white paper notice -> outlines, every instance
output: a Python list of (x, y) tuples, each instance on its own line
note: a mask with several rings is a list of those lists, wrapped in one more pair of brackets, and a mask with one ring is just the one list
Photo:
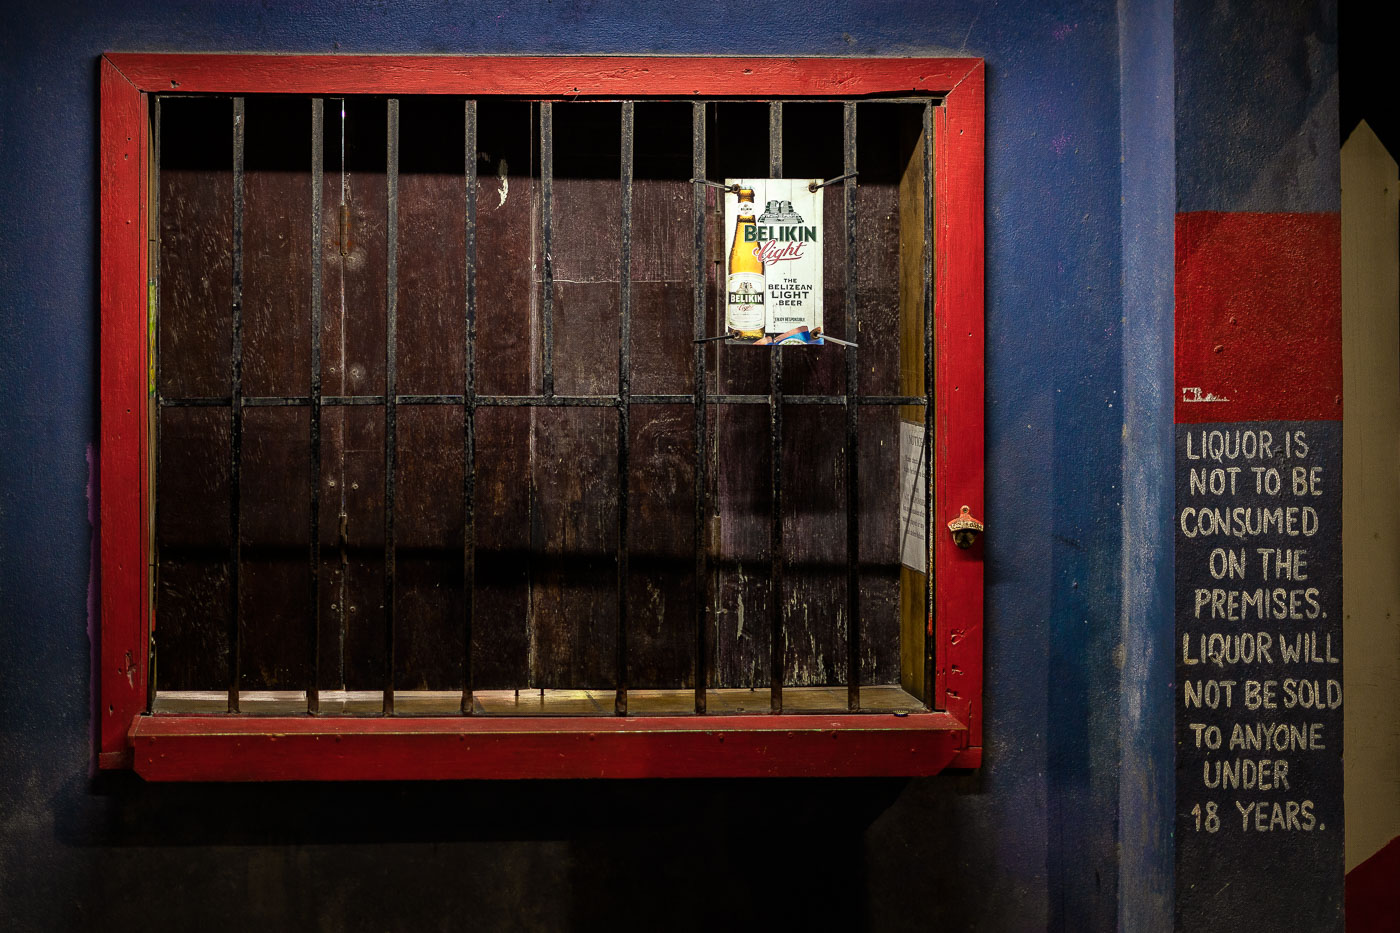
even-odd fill
[(922, 574), (926, 571), (926, 495), (927, 467), (924, 461), (924, 426), (900, 421), (899, 433), (900, 478), (899, 521), (902, 564)]

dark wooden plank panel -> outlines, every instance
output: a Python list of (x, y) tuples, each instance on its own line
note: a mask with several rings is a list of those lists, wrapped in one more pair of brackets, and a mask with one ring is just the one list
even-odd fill
[(902, 128), (907, 122), (919, 120), (918, 108), (884, 104), (858, 107), (857, 157), (861, 172), (857, 193), (857, 250), (862, 276), (857, 297), (860, 322), (860, 391), (866, 395), (901, 393), (900, 374), (900, 284), (898, 275), (900, 242), (900, 181), (910, 154), (892, 142), (907, 143), (908, 132)]
[(616, 413), (604, 408), (539, 409), (536, 414), (531, 470), (533, 499), (530, 655), (531, 686), (588, 688), (614, 687), (617, 601), (615, 548), (617, 523)]
[(160, 187), (160, 305), (159, 340), (161, 357), (161, 393), (167, 396), (228, 396), (232, 310), (232, 115), (230, 100), (175, 98), (162, 102), (162, 125)]
[(554, 368), (556, 392), (567, 395), (612, 394), (618, 391), (619, 283), (621, 241), (620, 104), (560, 104), (553, 106), (554, 121), (553, 202)]
[[(642, 406), (631, 408), (629, 510), (631, 537), (629, 596), (631, 619), (627, 637), (631, 682), (641, 688), (694, 686), (694, 651), (696, 647), (696, 594), (694, 523), (694, 413), (690, 406)], [(689, 104), (638, 104), (631, 237), (631, 384), (635, 393), (688, 395), (694, 390), (693, 315), (694, 186), (690, 180), (692, 109)]]
[[(555, 389), (559, 395), (612, 395), (618, 392), (618, 288), (615, 264), (611, 281), (562, 281), (556, 276), (554, 282)], [(566, 255), (567, 250), (592, 248), (577, 240), (567, 245), (555, 247), (557, 255)], [(613, 206), (617, 206), (614, 191)]]
[[(920, 120), (919, 108), (873, 103), (858, 107), (857, 161), (861, 172), (857, 193), (856, 247), (861, 276), (857, 298), (860, 327), (860, 391), (865, 394), (899, 394), (902, 390), (900, 375), (900, 181), (909, 155), (890, 140), (906, 140), (900, 126)], [(900, 572), (898, 494), (900, 475), (898, 452), (899, 409), (866, 405), (860, 413), (861, 586), (862, 620), (862, 681), (867, 684), (896, 683), (900, 678)]]
[[(694, 412), (690, 407), (635, 405), (631, 412), (630, 517), (632, 548), (630, 593), (634, 622), (628, 648), (634, 684), (643, 687), (693, 686), (695, 642), (694, 504), (695, 458)], [(637, 392), (689, 395), (693, 390), (692, 314), (693, 294), (690, 282), (633, 282), (633, 384)], [(637, 372), (647, 372), (646, 389), (635, 386)]]
[[(714, 538), (714, 631), (713, 686), (764, 687), (769, 681), (769, 558), (771, 500), (768, 411), (761, 406), (717, 406), (712, 429), (714, 493), (718, 528)], [(707, 161), (710, 179), (718, 181), (731, 177), (766, 177), (768, 173), (768, 105), (721, 102), (711, 107), (707, 129)], [(716, 392), (768, 395), (771, 349), (729, 345), (716, 343)], [(708, 253), (715, 282), (708, 290), (708, 299), (716, 314), (709, 333), (723, 333), (723, 316), (715, 286), (722, 288), (727, 273), (724, 222), (724, 199), (734, 196), (711, 188), (707, 198), (709, 239)]]
[(477, 504), (476, 508), (477, 560), (476, 611), (472, 634), (475, 684), (480, 689), (519, 688), (528, 683), (532, 485), (530, 481), (530, 458), (532, 410), (521, 408), (480, 408), (477, 413)]
[(161, 500), (155, 536), (159, 563), (154, 625), (157, 648), (158, 682), (161, 689), (218, 689), (227, 683), (227, 635), (231, 604), (229, 593), (229, 419), (227, 409), (191, 408), (162, 411), (160, 463), (156, 486)]
[[(714, 686), (746, 687), (768, 685), (769, 632), (768, 621), (769, 563), (769, 530), (771, 502), (767, 407), (759, 405), (729, 405), (715, 407), (714, 430), (717, 462), (713, 470), (718, 528), (716, 545), (714, 614), (715, 628)], [(740, 346), (749, 352), (763, 352)]]
[[(342, 386), (338, 394), (382, 394), (385, 387), (387, 222), (385, 101), (371, 98), (351, 98), (346, 102), (345, 135), (345, 182), (349, 232), (342, 238), (339, 224), (342, 183), (338, 120), (327, 119), (326, 210), (334, 216), (331, 235), (325, 241), (338, 247), (326, 250), (325, 294), (327, 310), (325, 326), (334, 330), (338, 354), (326, 353), (324, 383), (329, 395), (333, 386)], [(344, 288), (344, 317), (341, 321), (341, 284)]]
[(221, 689), (227, 682), (228, 633), (230, 608), (228, 561), (173, 548), (162, 560), (158, 594), (158, 615), (156, 626), (158, 690)]
[[(321, 659), (318, 689), (342, 689), (346, 686), (345, 623), (348, 613), (348, 550), (342, 537), (345, 477), (343, 466), (348, 408), (326, 407), (322, 409), (321, 443), (322, 447), (318, 525), (321, 545), (320, 628), (319, 646)], [(350, 103), (339, 98), (327, 98), (324, 106), (323, 171), (321, 225), (322, 258), (321, 357), (321, 382), (323, 395), (343, 395), (351, 393), (346, 375), (345, 334), (346, 316), (343, 311), (351, 293), (347, 281), (349, 236), (342, 228), (342, 198), (348, 198), (348, 179), (343, 178), (342, 139)]]
[(342, 562), (339, 548), (333, 545), (322, 549), (320, 569), (321, 584), (319, 597), (321, 614), (320, 643), (321, 662), (318, 680), (318, 690), (338, 690), (347, 686), (344, 671), (344, 630), (341, 623), (340, 607), (344, 604), (346, 575), (346, 567)]
[[(342, 612), (345, 581), (344, 550), (341, 546), (342, 470), (342, 454), (345, 433), (344, 418), (348, 409), (341, 407), (323, 407), (322, 412), (319, 505), (320, 605), (321, 620), (319, 645), (321, 660), (318, 689), (342, 689), (345, 685), (344, 673)], [(322, 356), (329, 355), (331, 348), (325, 347)], [(332, 250), (327, 239), (327, 253)]]
[(689, 394), (694, 388), (694, 364), (691, 346), (692, 336), (692, 187), (688, 181), (638, 180), (634, 183), (632, 277), (633, 313), (632, 338), (633, 392), (640, 394)]
[(463, 603), (463, 535), (461, 406), (401, 406), (398, 411), (398, 448), (395, 523), (397, 554), (397, 602), (395, 616), (396, 687), (400, 689), (452, 689), (460, 685), (463, 653), (461, 619)]
[(461, 620), (463, 603), (463, 565), (460, 546), (450, 553), (435, 549), (428, 551), (399, 549), (396, 567), (395, 662), (396, 669), (395, 690), (455, 690), (461, 687), (464, 652)]
[[(348, 179), (343, 181), (340, 137), (342, 130), (341, 99), (329, 97), (325, 103), (324, 121), (321, 229), (322, 254), (321, 359), (321, 380), (323, 395), (345, 395), (351, 392), (345, 375), (344, 336), (346, 321), (342, 309), (351, 298), (347, 278), (349, 259), (347, 254), (348, 238), (342, 236), (342, 197), (348, 197)], [(323, 448), (323, 462), (333, 465), (338, 476), (338, 455), (328, 446)], [(333, 412), (328, 408), (322, 417), (330, 419)], [(323, 445), (329, 435), (323, 425)]]
[[(788, 406), (784, 410), (784, 541), (788, 556), (785, 577), (785, 679), (788, 684), (804, 686), (847, 683), (845, 644), (848, 615), (845, 534), (846, 516), (844, 411), (836, 406)], [(823, 236), (824, 326), (837, 335), (845, 334), (845, 282), (846, 244), (841, 187), (823, 188)], [(845, 391), (845, 347), (829, 344), (818, 347), (794, 347), (785, 351), (783, 376), (786, 393), (839, 394)], [(815, 129), (790, 122), (803, 111), (785, 106), (785, 137), (790, 130), (815, 135)], [(809, 177), (832, 177), (840, 173), (824, 167)]]
[(306, 144), (311, 109), (305, 98), (258, 96), (245, 99), (246, 140), (245, 145), (243, 254), (243, 392), (250, 396), (305, 395), (309, 384), (310, 348), (311, 177), (309, 148)]
[[(783, 417), (783, 540), (786, 553), (784, 584), (784, 681), (792, 685), (845, 684), (847, 663), (845, 648), (847, 617), (845, 558), (845, 467), (844, 412), (836, 407), (785, 406)], [(826, 179), (843, 174), (842, 117), (840, 104), (785, 104), (783, 108), (784, 177)], [(838, 336), (845, 335), (845, 222), (841, 187), (821, 188), (823, 207), (822, 240), (824, 327)], [(783, 393), (840, 394), (844, 389), (844, 348), (836, 344), (817, 347), (796, 347), (783, 351)]]
[[(535, 412), (531, 469), (533, 497), (530, 621), (530, 684), (545, 687), (602, 687), (615, 685), (616, 671), (617, 414), (603, 409), (541, 409)], [(554, 384), (559, 394), (605, 394), (617, 392), (621, 186), (620, 181), (620, 105), (611, 104), (559, 104), (554, 106), (553, 258)]]
[[(766, 143), (768, 120), (768, 104), (730, 103), (720, 102), (711, 107), (711, 116), (707, 131), (707, 161), (711, 180), (722, 181), (727, 177), (768, 177), (768, 153)], [(769, 383), (769, 349), (744, 346), (731, 346), (720, 342), (718, 346), (718, 390), (723, 393), (767, 394)], [(725, 200), (736, 196), (711, 188), (713, 199), (706, 202), (712, 212), (709, 257), (720, 264), (719, 273), (722, 282), (727, 272), (728, 253), (723, 249), (726, 232), (723, 227)], [(716, 327), (711, 333), (722, 333), (722, 327)]]
[(397, 386), (400, 394), (462, 394), (465, 286), (465, 223), (466, 205), (462, 100), (457, 98), (421, 97), (401, 101), (398, 252), (398, 295)]
[[(306, 137), (310, 107), (304, 98), (252, 97), (245, 101), (242, 352), (242, 387), (245, 395), (305, 395), (310, 380), (310, 148), (288, 145), (289, 140)], [(288, 409), (248, 409), (244, 418), (241, 482), (243, 565), (240, 578), (240, 614), (242, 629), (240, 684), (243, 689), (304, 687), (311, 667), (306, 635), (312, 623), (310, 603), (291, 594), (309, 592), (309, 569), (306, 564), (306, 511), (310, 493), (308, 412)]]
[[(767, 686), (769, 682), (769, 517), (771, 502), (769, 479), (769, 421), (766, 410), (751, 406), (721, 405), (714, 409), (710, 433), (713, 446), (710, 474), (714, 487), (710, 497), (715, 509), (714, 556), (714, 656), (711, 662), (711, 686)], [(745, 120), (735, 118), (735, 109), (748, 112), (750, 137), (764, 137), (755, 128), (767, 125), (767, 106), (714, 105), (718, 115), (707, 129), (709, 175), (715, 179), (766, 175), (767, 149), (754, 150), (748, 161), (736, 161), (726, 148), (717, 147), (717, 131), (731, 123), (742, 126)], [(769, 388), (769, 350), (716, 343), (714, 347), (715, 392), (766, 395)], [(715, 314), (709, 333), (722, 333), (725, 313), (720, 301), (725, 279), (724, 193), (708, 188), (707, 199), (711, 280), (706, 297)]]
[(239, 525), (245, 557), (261, 548), (267, 551), (296, 550), (304, 566), (307, 546), (307, 512), (311, 498), (308, 409), (294, 408), (244, 408), (244, 452), (241, 471), (242, 515)]
[[(322, 226), (323, 243), (322, 380), (325, 395), (382, 394), (385, 382), (386, 268), (385, 101), (349, 97), (342, 122), (340, 99), (327, 100)], [(377, 407), (331, 408), (323, 410), (321, 516), (323, 554), (322, 619), (322, 687), (378, 688), (382, 683), (384, 647), (383, 628), (383, 411)], [(342, 196), (348, 224), (342, 225)], [(345, 159), (340, 155), (344, 132)]]
[(225, 408), (168, 408), (163, 410), (158, 484), (162, 499), (156, 531), (158, 541), (162, 547), (227, 549), (231, 543), (227, 519), (229, 494), (229, 412)]
[(694, 498), (694, 415), (689, 405), (641, 406), (632, 408), (630, 452), (632, 468), (629, 495), (631, 537), (629, 598), (633, 614), (628, 631), (629, 667), (632, 682), (636, 687), (677, 688), (693, 686), (695, 630), (694, 524), (691, 520)]
[(312, 664), (308, 654), (309, 604), (305, 596), (310, 590), (304, 540), (297, 552), (289, 549), (274, 553), (267, 549), (251, 555), (245, 550), (240, 584), (242, 632), (240, 690), (275, 689), (306, 689)]
[[(501, 435), (489, 440), (502, 450), (497, 481), (517, 487), (515, 496), (501, 494), (493, 543), (497, 557), (480, 581), (504, 614), (501, 627), (485, 607), (486, 640), (516, 647), (515, 655), (478, 646), (478, 655), (504, 686), (523, 682), (523, 642), (534, 644), (535, 678), (564, 676), (564, 670), (606, 669), (611, 645), (577, 633), (562, 640), (576, 646), (562, 652), (540, 649), (568, 612), (575, 627), (606, 626), (611, 610), (596, 600), (612, 567), (596, 563), (613, 548), (616, 490), (573, 491), (558, 462), (605, 476), (615, 474), (614, 416), (606, 411), (556, 413), (492, 410)], [(382, 603), (382, 570), (375, 565), (374, 549), (382, 546), (382, 420), (378, 408), (328, 410), (322, 483), (323, 609), (327, 621), (324, 686), (375, 683)], [(785, 537), (791, 544), (788, 576), (789, 652), (785, 662), (790, 684), (834, 682), (846, 676), (837, 666), (844, 609), (840, 575), (843, 512), (839, 432), (829, 430), (833, 410), (788, 405), (784, 471), (790, 479)], [(688, 667), (672, 646), (693, 642), (692, 626), (674, 626), (666, 619), (689, 620), (693, 613), (684, 575), (668, 578), (670, 556), (691, 548), (689, 523), (667, 522), (668, 513), (683, 514), (692, 495), (693, 472), (684, 437), (673, 436), (672, 412), (647, 405), (634, 413), (633, 525), (639, 549), (632, 592), (636, 607), (649, 607), (635, 626), (639, 686), (650, 676), (657, 686), (678, 685)], [(767, 547), (766, 420), (729, 405), (716, 413), (716, 490), (720, 509), (717, 683), (764, 684), (767, 648), (760, 625), (766, 597)], [(615, 180), (588, 177), (576, 166), (556, 178), (556, 375), (561, 393), (609, 392), (616, 387), (616, 254), (599, 219), (616, 215)], [(460, 224), (442, 225), (459, 210), (446, 205), (452, 197), (464, 205), (460, 175), (427, 171), (402, 176), (400, 326), (411, 333), (400, 340), (401, 379), (423, 379), (421, 383), (401, 383), (401, 392), (460, 392), (461, 300), (440, 300), (443, 293), (461, 289), (461, 264), (441, 262), (442, 238), (460, 237)], [(639, 179), (635, 189), (633, 270), (636, 392), (687, 392), (691, 378), (689, 348), (688, 181)], [(338, 102), (332, 100), (327, 145), (336, 151), (326, 174), (325, 356), (328, 394), (375, 391), (372, 381), (382, 362), (383, 268), (382, 256), (374, 257), (375, 224), (359, 217), (374, 210), (361, 196), (383, 190), (371, 171), (357, 171), (355, 132), (350, 132), (352, 220), (348, 255), (339, 256)], [(250, 144), (248, 252), (248, 357), (251, 362), (249, 394), (304, 391), (307, 335), (299, 332), (302, 312), (288, 311), (296, 301), (267, 287), (283, 267), (292, 280), (301, 275), (286, 243), (306, 230), (258, 208), (276, 203), (272, 191), (285, 190), (291, 199), (298, 181), (293, 174), (259, 167)], [(880, 620), (890, 605), (890, 566), (897, 567), (894, 535), (895, 424), (884, 409), (867, 407), (862, 412), (862, 474), (864, 563), (862, 591), (870, 634), (866, 642), (867, 682), (882, 682), (891, 654)], [(480, 187), (484, 216), (493, 204), (498, 210), (494, 251), (482, 264), (483, 280), (495, 275), (503, 290), (482, 289), (483, 307), (495, 298), (501, 348), (498, 384), (481, 391), (530, 391), (530, 264), (504, 262), (510, 245), (524, 243), (528, 259), (538, 218), (530, 216), (529, 197), (515, 198), (517, 217), (504, 214), (501, 178), (483, 157)], [(883, 184), (876, 170), (861, 185), (862, 315), (875, 334), (861, 334), (864, 391), (897, 392), (898, 326), (879, 328), (880, 315), (897, 306), (897, 186)], [(786, 391), (841, 392), (840, 348), (828, 347), (802, 354), (784, 370)], [(423, 609), (415, 594), (402, 594), (404, 619), (450, 613), (441, 593), (453, 572), (460, 602), (460, 556), (423, 558)], [(843, 303), (839, 189), (828, 189), (826, 270), (828, 326), (834, 334)], [(719, 375), (720, 390), (766, 392), (766, 355), (715, 350), (729, 362)], [(537, 617), (556, 605), (561, 615), (527, 637), (513, 622), (529, 602), (528, 538), (518, 534), (536, 529)], [(456, 459), (458, 473), (447, 489), (457, 503), (442, 503), (442, 516), (456, 516), (460, 548), (460, 439), (444, 436)], [(339, 539), (341, 490), (346, 496), (349, 579), (342, 579)], [(404, 453), (399, 482), (415, 470), (444, 472), (446, 465)], [(261, 649), (250, 645), (244, 686), (270, 683), (252, 658)], [(305, 586), (293, 580), (268, 577), (268, 592)], [(197, 347), (216, 376), (227, 365), (208, 349)], [(379, 362), (358, 363), (356, 346), (379, 349)], [(340, 318), (340, 268), (346, 269), (346, 318)], [(250, 555), (248, 583), (260, 589), (258, 560)], [(517, 189), (532, 190), (530, 179), (514, 177), (510, 166), (505, 177)], [(296, 338), (271, 333), (281, 314), (292, 314), (284, 329)], [(408, 683), (416, 683), (417, 661), (399, 665)], [(345, 674), (340, 652), (348, 639), (353, 664)], [(352, 99), (350, 120), (372, 121)], [(442, 547), (441, 543), (400, 543), (407, 550)], [(555, 517), (531, 511), (541, 504), (561, 510)], [(577, 590), (551, 593), (549, 588), (566, 581)], [(529, 439), (539, 445), (533, 467), (529, 462)], [(440, 408), (441, 418), (460, 417), (459, 409)], [(347, 348), (345, 370), (338, 371), (342, 342)], [(447, 663), (425, 647), (422, 659)], [(512, 354), (520, 361), (512, 374), (505, 366)], [(377, 493), (358, 496), (360, 481)], [(416, 273), (410, 255), (424, 258)], [(305, 514), (304, 502), (286, 512)], [(221, 394), (214, 386), (197, 394)], [(344, 630), (333, 623), (344, 613)], [(529, 468), (532, 482), (519, 483)], [(740, 628), (747, 611), (749, 631)], [(531, 432), (529, 421), (544, 418)]]
[(667, 394), (690, 395), (694, 390), (694, 365), (691, 344), (693, 294), (691, 282), (650, 282), (633, 280), (634, 317), (632, 334), (633, 394)]
[[(633, 238), (632, 251), (634, 282), (668, 282), (687, 281), (691, 280), (692, 214), (692, 184), (688, 181), (689, 169), (688, 163), (671, 178), (647, 178), (638, 171), (633, 190)], [(642, 147), (647, 138), (645, 127), (638, 125), (637, 144)], [(652, 108), (638, 106), (638, 124)], [(689, 332), (676, 331), (677, 337), (689, 338)], [(640, 151), (637, 157), (639, 161), (644, 157)]]
[(383, 544), (377, 548), (351, 546), (345, 568), (342, 595), (345, 611), (341, 636), (343, 684), (347, 689), (366, 690), (383, 689), (385, 640), (383, 614), (384, 575)]
[(384, 425), (383, 410), (377, 406), (356, 406), (343, 409), (341, 446), (343, 469), (338, 485), (345, 519), (347, 563), (344, 587), (343, 637), (345, 686), (352, 689), (378, 689), (383, 686), (384, 640)]
[(535, 283), (539, 264), (537, 185), (534, 163), (538, 150), (532, 105), (523, 102), (482, 100), (478, 108), (477, 236), (478, 240), (477, 385), (478, 393), (518, 395), (539, 392), (535, 338), (538, 295)]
[(398, 452), (395, 529), (397, 546), (403, 550), (450, 550), (459, 557), (463, 539), (463, 512), (461, 475), (463, 464), (461, 433), (462, 407), (458, 405), (403, 405), (398, 408)]
[(784, 489), (785, 607), (785, 683), (802, 686), (846, 684), (846, 646), (847, 605), (844, 411), (837, 406), (787, 405), (784, 414), (783, 463)]
[[(630, 556), (628, 652), (631, 684), (637, 687), (677, 688), (694, 686), (696, 633), (695, 521), (695, 414), (690, 406), (642, 406), (631, 408), (629, 500)], [(688, 103), (641, 103), (636, 105), (630, 278), (632, 298), (632, 390), (638, 393), (690, 394), (694, 389), (693, 315), (694, 245), (694, 186), (691, 179), (693, 107)]]
[(862, 505), (860, 519), (862, 684), (891, 684), (900, 682), (900, 628), (899, 615), (900, 557), (898, 545), (898, 411), (890, 406), (867, 406), (861, 411), (859, 451), (860, 500)]
[(250, 408), (245, 411), (241, 472), (241, 521), (243, 569), (240, 590), (242, 637), (240, 681), (243, 689), (303, 688), (311, 671), (307, 637), (311, 622), (307, 549), (309, 530), (306, 518), (310, 499), (309, 409), (301, 408)]

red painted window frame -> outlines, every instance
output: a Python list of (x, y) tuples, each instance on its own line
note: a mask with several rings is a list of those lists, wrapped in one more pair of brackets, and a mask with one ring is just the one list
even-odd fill
[[(222, 55), (108, 53), (101, 60), (101, 397), (100, 510), (101, 585), (99, 766), (132, 769), (152, 780), (285, 780), (729, 776), (919, 776), (982, 763), (982, 547), (959, 551), (938, 526), (965, 505), (983, 514), (983, 255), (984, 65), (981, 59), (839, 59)], [(552, 718), (413, 718), (154, 716), (146, 714), (149, 601), (147, 190), (150, 141), (148, 94), (179, 89), (183, 93), (407, 94), (520, 95), (546, 99), (588, 97), (854, 97), (908, 93), (941, 95), (935, 114), (934, 244), (936, 339), (935, 601), (929, 631), (936, 639), (935, 711), (904, 716), (832, 715)]]

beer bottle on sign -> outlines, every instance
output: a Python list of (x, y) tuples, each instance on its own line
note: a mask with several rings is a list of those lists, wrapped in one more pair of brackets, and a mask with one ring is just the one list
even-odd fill
[(754, 252), (757, 245), (754, 200), (754, 191), (750, 188), (740, 188), (738, 196), (737, 218), (729, 257), (726, 311), (726, 327), (730, 336), (745, 339), (757, 339), (763, 337), (765, 324), (764, 299), (766, 288), (764, 265)]

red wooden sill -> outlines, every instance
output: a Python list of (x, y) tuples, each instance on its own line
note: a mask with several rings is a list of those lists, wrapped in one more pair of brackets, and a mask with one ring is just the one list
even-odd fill
[(967, 725), (946, 712), (907, 714), (588, 718), (337, 718), (160, 715), (136, 717), (130, 732), (134, 770), (146, 779), (156, 781), (380, 780), (562, 778), (928, 776), (950, 766), (974, 767), (980, 764), (980, 749), (967, 749)]

